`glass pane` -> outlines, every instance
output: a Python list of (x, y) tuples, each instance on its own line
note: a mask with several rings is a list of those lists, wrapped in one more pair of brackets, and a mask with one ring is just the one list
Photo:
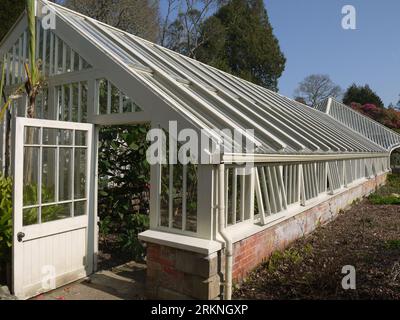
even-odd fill
[(42, 163), (42, 203), (48, 203), (55, 202), (55, 196), (56, 174), (56, 148), (43, 148)]
[(71, 130), (60, 129), (59, 132), (59, 145), (72, 145), (72, 139), (73, 131)]
[(71, 202), (66, 204), (61, 204), (57, 205), (45, 206), (42, 207), (41, 222), (43, 223), (58, 220), (67, 218), (71, 217), (71, 210), (72, 206)]
[(70, 72), (72, 71), (71, 68), (71, 49), (68, 45), (66, 48), (66, 72)]
[(173, 228), (181, 229), (182, 227), (182, 220), (183, 188), (183, 165), (179, 164), (173, 166), (173, 191), (172, 189), (173, 195)]
[(87, 84), (86, 82), (82, 82), (81, 85), (82, 85), (81, 92), (82, 96), (81, 97), (81, 111), (82, 113), (81, 118), (81, 122), (86, 122), (87, 118)]
[(24, 143), (29, 145), (33, 145), (33, 144), (37, 145), (40, 144), (40, 128), (34, 127), (25, 127), (24, 137), (25, 135)]
[(27, 226), (37, 224), (39, 220), (38, 219), (38, 208), (31, 208), (29, 209), (24, 209), (23, 212), (23, 226)]
[(197, 166), (191, 164), (187, 166), (187, 202), (186, 206), (187, 214), (186, 230), (188, 231), (197, 232)]
[(64, 93), (63, 102), (62, 115), (61, 113), (62, 120), (66, 121), (70, 121), (71, 117), (70, 116), (70, 111), (72, 117), (72, 112), (70, 103), (72, 103), (71, 99), (72, 85), (64, 85)]
[(57, 144), (57, 140), (56, 140), (58, 132), (58, 129), (44, 128), (43, 129), (43, 145), (55, 145)]
[(78, 83), (74, 83), (72, 86), (72, 120), (73, 122), (77, 122), (78, 120), (78, 108), (79, 90), (79, 85)]
[(120, 101), (119, 97), (120, 95), (119, 90), (113, 85), (111, 85), (112, 90), (111, 91), (111, 113), (119, 113)]
[(24, 147), (24, 167), (23, 171), (24, 176), (23, 179), (24, 183), (23, 190), (23, 205), (26, 206), (34, 205), (38, 204), (38, 196), (39, 192), (38, 188), (39, 184), (38, 182), (39, 172), (39, 147)]
[(107, 114), (107, 94), (108, 88), (107, 81), (105, 80), (99, 80), (99, 87), (98, 85), (99, 90), (98, 95), (99, 93), (99, 114)]
[(81, 131), (77, 130), (76, 132), (75, 130), (75, 145), (78, 146), (87, 146), (87, 139), (86, 141), (87, 136), (87, 132), (85, 131)]
[(128, 96), (124, 95), (123, 96), (123, 112), (125, 113), (132, 112), (134, 111), (132, 107), (132, 102), (130, 98)]
[(161, 170), (161, 185), (160, 206), (160, 225), (163, 226), (168, 227), (169, 209), (169, 165), (162, 165)]
[(61, 201), (72, 200), (72, 166), (71, 168), (72, 162), (72, 148), (60, 148), (59, 163), (59, 200)]
[(63, 41), (57, 37), (56, 36), (58, 47), (58, 61), (56, 61), (56, 66), (57, 66), (56, 70), (58, 74), (62, 73), (63, 71), (62, 65), (63, 55)]
[(82, 199), (86, 197), (86, 162), (87, 158), (86, 154), (87, 150), (85, 149), (76, 149), (75, 152), (75, 169), (74, 167), (75, 173), (74, 198), (77, 199)]
[(75, 51), (74, 54), (74, 71), (79, 71), (79, 56)]
[(74, 205), (74, 215), (75, 217), (78, 216), (86, 215), (87, 213), (87, 202), (85, 201), (81, 201), (79, 202), (75, 202)]

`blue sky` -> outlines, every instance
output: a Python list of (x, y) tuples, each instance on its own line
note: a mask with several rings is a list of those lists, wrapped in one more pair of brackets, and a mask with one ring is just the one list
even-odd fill
[[(362, 84), (368, 83), (384, 101), (387, 106), (391, 102), (397, 102), (400, 91), (400, 42), (399, 38), (400, 24), (400, 0), (395, 0), (292, 0), (264, 0), (275, 34), (280, 42), (281, 48), (287, 59), (286, 69), (279, 82), (280, 93), (291, 97), (299, 82), (306, 76), (313, 73), (329, 74), (334, 82), (345, 88), (353, 83)], [(345, 30), (341, 27), (342, 13), (342, 7), (347, 4), (351, 4), (356, 8), (357, 18), (357, 30)]]
[[(315, 73), (329, 74), (332, 80), (345, 89), (354, 82), (360, 85), (369, 84), (383, 100), (386, 105), (397, 102), (400, 91), (400, 42), (399, 38), (400, 24), (400, 0), (264, 0), (275, 34), (280, 42), (281, 48), (287, 58), (286, 69), (279, 82), (279, 89), (282, 94), (292, 97), (299, 82), (308, 75)], [(342, 6), (351, 4), (356, 8), (357, 18), (357, 30), (344, 30), (341, 25), (342, 17)], [(161, 10), (165, 10), (165, 0), (161, 0)]]

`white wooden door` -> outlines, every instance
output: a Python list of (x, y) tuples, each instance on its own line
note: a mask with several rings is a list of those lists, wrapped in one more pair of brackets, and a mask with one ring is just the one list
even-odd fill
[(19, 298), (26, 299), (84, 277), (93, 272), (95, 240), (95, 222), (92, 181), (92, 153), (93, 125), (76, 123), (20, 118), (16, 118), (14, 128), (14, 157), (13, 161), (14, 191), (14, 205), (13, 226), (14, 230), (13, 247), (13, 292)]

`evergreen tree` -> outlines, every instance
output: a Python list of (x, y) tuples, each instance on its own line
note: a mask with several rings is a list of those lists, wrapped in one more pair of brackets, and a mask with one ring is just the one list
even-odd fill
[(262, 0), (231, 0), (221, 7), (215, 14), (205, 21), (202, 27), (201, 40), (202, 45), (196, 50), (196, 58), (201, 61), (252, 82), (276, 91), (278, 90), (278, 80), (284, 70), (286, 59), (280, 49), (278, 40), (274, 35), (264, 4)]
[(0, 22), (1, 20), (0, 29), (0, 41), (4, 37), (11, 28), (18, 18), (22, 13), (25, 7), (25, 0), (0, 0)]
[(358, 103), (362, 105), (368, 104), (372, 104), (380, 108), (385, 107), (381, 99), (368, 85), (362, 86), (357, 86), (356, 84), (352, 84), (346, 91), (343, 99), (343, 103), (347, 105), (351, 105), (351, 103)]

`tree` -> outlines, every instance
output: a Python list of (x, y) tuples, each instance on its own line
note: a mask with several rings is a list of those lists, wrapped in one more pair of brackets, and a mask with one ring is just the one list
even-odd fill
[(278, 90), (278, 80), (284, 70), (286, 59), (280, 49), (278, 40), (274, 35), (264, 4), (262, 0), (231, 0), (224, 5), (211, 17), (205, 21), (201, 31), (201, 45), (196, 51), (196, 58), (201, 61), (252, 82), (276, 91)]
[(342, 89), (337, 85), (330, 79), (329, 75), (317, 74), (312, 74), (314, 75), (307, 76), (299, 85), (295, 92), (298, 98), (303, 98), (307, 105), (311, 106), (315, 106), (320, 102), (329, 97), (337, 98), (341, 95)]
[(221, 0), (167, 0), (167, 8), (162, 22), (159, 42), (163, 46), (192, 58), (196, 58), (196, 51), (202, 44), (205, 38), (201, 38), (201, 29), (210, 12), (215, 10), (218, 6)]
[(343, 99), (343, 103), (347, 105), (351, 105), (351, 103), (358, 103), (362, 105), (368, 104), (372, 104), (380, 108), (385, 107), (380, 97), (370, 88), (368, 84), (364, 86), (357, 86), (356, 84), (352, 84), (346, 91)]
[(151, 41), (156, 42), (159, 35), (159, 6), (157, 0), (66, 0), (65, 3), (67, 7), (93, 18), (115, 27), (131, 33)]
[(1, 20), (0, 29), (0, 42), (7, 33), (18, 18), (22, 13), (25, 7), (25, 0), (0, 0), (0, 22)]

